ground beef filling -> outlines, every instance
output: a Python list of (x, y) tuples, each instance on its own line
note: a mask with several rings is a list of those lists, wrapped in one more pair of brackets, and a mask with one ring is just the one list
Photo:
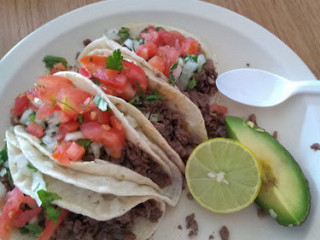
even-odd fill
[(151, 222), (156, 223), (163, 214), (154, 200), (150, 200), (140, 204), (125, 214), (117, 218), (111, 220), (105, 221), (98, 221), (88, 217), (82, 215), (69, 212), (68, 216), (60, 226), (59, 226), (51, 240), (61, 240), (70, 239), (70, 235), (75, 240), (132, 240), (136, 239), (136, 235), (132, 231), (133, 226), (136, 219), (140, 217), (147, 219)]
[(184, 92), (187, 97), (198, 106), (201, 112), (204, 119), (205, 124), (208, 135), (209, 138), (222, 137), (227, 137), (226, 129), (225, 124), (225, 118), (222, 114), (215, 112), (210, 109), (210, 97), (218, 91), (216, 85), (216, 79), (218, 75), (213, 64), (212, 60), (208, 60), (206, 64), (201, 72), (195, 74), (195, 77), (197, 84), (195, 88), (191, 90), (188, 90)]
[[(153, 103), (149, 101), (142, 101), (140, 109), (144, 112), (149, 114), (149, 119), (160, 133), (174, 150), (175, 150), (185, 163), (192, 150), (200, 143), (195, 140), (186, 128), (185, 120), (180, 114), (169, 109), (166, 103), (160, 100)], [(156, 121), (152, 119), (152, 116), (158, 116), (158, 119)]]
[[(160, 165), (153, 160), (148, 154), (132, 143), (127, 142), (123, 150), (122, 155), (120, 159), (115, 159), (111, 157), (105, 150), (101, 150), (101, 154), (100, 159), (120, 165), (128, 168), (144, 176), (150, 178), (154, 182), (161, 188), (171, 185), (171, 180), (167, 173), (164, 172)], [(86, 154), (83, 158), (84, 161), (93, 161), (95, 157), (91, 154)]]

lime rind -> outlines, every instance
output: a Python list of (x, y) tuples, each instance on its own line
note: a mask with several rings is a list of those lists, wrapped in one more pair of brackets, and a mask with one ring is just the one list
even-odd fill
[(213, 212), (220, 213), (229, 213), (238, 211), (248, 206), (254, 201), (258, 194), (261, 186), (260, 169), (257, 160), (250, 150), (235, 140), (220, 138), (216, 138), (207, 141), (201, 144), (193, 151), (188, 160), (186, 167), (186, 177), (189, 190), (197, 202), (203, 207)]

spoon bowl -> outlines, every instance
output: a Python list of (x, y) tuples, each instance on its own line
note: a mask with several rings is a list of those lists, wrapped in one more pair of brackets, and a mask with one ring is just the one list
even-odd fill
[(259, 107), (269, 107), (277, 105), (288, 99), (290, 97), (295, 94), (308, 93), (316, 94), (320, 92), (320, 81), (308, 80), (310, 81), (291, 81), (281, 76), (264, 70), (248, 68), (242, 68), (225, 72), (219, 75), (216, 82), (217, 87), (220, 92), (233, 100), (247, 105)]

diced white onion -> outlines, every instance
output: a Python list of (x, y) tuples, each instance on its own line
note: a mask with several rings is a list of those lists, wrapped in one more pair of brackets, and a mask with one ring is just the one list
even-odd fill
[(110, 29), (105, 31), (105, 36), (110, 39), (116, 41), (120, 40), (120, 38), (118, 34), (119, 30), (120, 29), (113, 28), (115, 29)]
[(20, 121), (21, 124), (28, 125), (29, 121), (30, 123), (29, 119), (29, 116), (34, 112), (30, 109), (26, 109), (22, 115), (19, 121)]
[(35, 97), (32, 102), (35, 106), (40, 107), (40, 106), (42, 103), (41, 99)]
[(50, 115), (50, 116), (46, 118), (46, 120), (48, 124), (48, 128), (51, 127), (55, 126), (60, 123), (60, 117), (58, 112), (54, 112), (54, 113)]
[(198, 63), (197, 63), (193, 61), (189, 61), (185, 64), (179, 79), (178, 80), (178, 84), (184, 91), (187, 88), (189, 81), (192, 76), (194, 71), (198, 69), (199, 66)]
[(162, 115), (158, 114), (151, 114), (149, 118), (150, 121), (153, 122), (158, 122), (162, 120)]
[(89, 145), (88, 150), (88, 152), (93, 154), (95, 158), (95, 159), (99, 159), (100, 157), (100, 150), (103, 145), (99, 143), (93, 142)]
[(131, 50), (135, 51), (139, 45), (139, 42), (135, 40), (131, 39), (126, 39), (123, 44), (129, 48)]
[(198, 55), (197, 62), (199, 66), (199, 67), (204, 65), (206, 63), (206, 59), (204, 55), (203, 54), (199, 54), (201, 55)]
[(4, 185), (0, 182), (0, 202), (2, 202), (2, 199), (3, 201), (6, 194), (6, 189)]
[(173, 76), (175, 80), (176, 82), (180, 76), (182, 72), (182, 66), (181, 65), (177, 65), (177, 66), (172, 72)]
[(57, 142), (53, 137), (52, 139), (51, 134), (46, 134), (42, 139), (43, 143), (46, 144), (46, 148), (50, 151), (53, 152), (54, 148), (57, 144)]
[(77, 132), (67, 133), (64, 139), (66, 141), (77, 140), (83, 138), (84, 138), (84, 137), (81, 131), (75, 131)]

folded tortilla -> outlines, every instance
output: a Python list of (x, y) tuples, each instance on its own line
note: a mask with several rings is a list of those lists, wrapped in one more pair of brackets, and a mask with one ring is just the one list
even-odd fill
[[(54, 201), (53, 204), (69, 211), (73, 213), (88, 217), (96, 221), (108, 221), (124, 215), (139, 205), (149, 201), (154, 201), (161, 214), (157, 221), (149, 221), (147, 218), (139, 217), (134, 221), (134, 225), (132, 231), (136, 236), (140, 240), (146, 239), (151, 236), (158, 226), (165, 212), (165, 202), (151, 196), (119, 196), (111, 194), (104, 194), (90, 190), (78, 187), (77, 185), (67, 183), (46, 174), (38, 170), (28, 168), (29, 159), (24, 154), (20, 148), (18, 139), (11, 133), (7, 133), (7, 144), (9, 168), (15, 186), (19, 188), (24, 194), (28, 195), (37, 200), (38, 197), (36, 192), (41, 189), (46, 191), (55, 193), (59, 195), (61, 199)], [(13, 231), (11, 235), (10, 239), (36, 239), (28, 236), (22, 235), (17, 231)]]
[[(67, 166), (70, 168), (77, 171), (95, 176), (112, 178), (121, 181), (127, 181), (142, 185), (150, 186), (151, 187), (160, 194), (167, 203), (173, 206), (177, 204), (181, 194), (182, 184), (182, 177), (179, 170), (167, 157), (160, 147), (147, 137), (152, 134), (146, 135), (142, 132), (138, 131), (131, 126), (125, 116), (127, 113), (119, 111), (119, 110), (102, 91), (99, 87), (95, 85), (89, 80), (74, 72), (60, 72), (56, 74), (70, 79), (76, 87), (89, 93), (94, 96), (97, 95), (105, 101), (115, 116), (122, 124), (125, 130), (126, 141), (133, 143), (150, 157), (161, 170), (170, 180), (171, 184), (163, 188), (161, 188), (153, 181), (149, 178), (142, 175), (128, 168), (109, 162), (97, 159), (93, 161), (82, 161), (72, 162)], [(19, 144), (22, 144), (24, 152), (25, 151), (31, 152), (32, 146), (41, 153), (41, 157), (42, 161), (46, 161), (49, 159), (59, 164), (61, 164), (51, 156), (53, 154), (46, 147), (41, 145), (41, 139), (33, 136), (26, 132), (25, 127), (19, 125), (14, 127), (14, 133), (20, 140)], [(22, 139), (26, 140), (23, 144), (21, 140)]]

